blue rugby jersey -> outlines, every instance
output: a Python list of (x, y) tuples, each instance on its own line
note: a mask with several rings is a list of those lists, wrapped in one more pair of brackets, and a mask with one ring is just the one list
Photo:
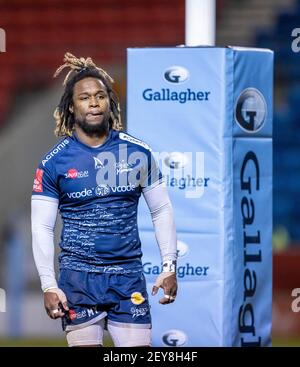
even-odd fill
[(110, 130), (106, 141), (98, 148), (91, 147), (81, 142), (75, 134), (60, 141), (43, 158), (36, 172), (32, 195), (40, 195), (58, 199), (59, 209), (63, 224), (60, 244), (61, 250), (59, 257), (60, 267), (68, 269), (95, 272), (122, 272), (141, 270), (141, 259), (142, 253), (137, 224), (137, 208), (142, 189), (161, 182), (162, 176), (148, 145), (126, 133)]

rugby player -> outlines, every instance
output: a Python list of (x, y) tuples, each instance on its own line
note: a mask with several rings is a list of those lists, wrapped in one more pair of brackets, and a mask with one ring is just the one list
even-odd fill
[[(32, 194), (32, 242), (34, 259), (40, 277), (46, 311), (51, 319), (61, 318), (69, 346), (103, 346), (103, 331), (106, 327), (116, 347), (151, 346), (151, 317), (145, 279), (142, 269), (142, 253), (137, 224), (137, 210), (139, 198), (143, 194), (151, 214), (162, 263), (162, 270), (151, 291), (154, 296), (161, 287), (165, 295), (158, 301), (163, 305), (174, 302), (177, 291), (176, 268), (176, 234), (172, 206), (161, 174), (148, 145), (144, 142), (122, 131), (118, 97), (112, 87), (113, 79), (102, 69), (96, 66), (91, 58), (78, 58), (66, 52), (63, 65), (58, 68), (54, 76), (58, 76), (63, 69), (70, 68), (64, 80), (64, 92), (54, 114), (56, 125), (55, 134), (62, 138), (42, 159), (36, 171)], [(63, 222), (60, 246), (59, 263), (60, 272), (57, 282), (54, 267), (54, 230), (58, 210)]]

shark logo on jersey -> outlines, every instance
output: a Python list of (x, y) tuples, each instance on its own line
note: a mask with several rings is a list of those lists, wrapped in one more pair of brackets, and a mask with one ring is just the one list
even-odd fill
[(96, 157), (92, 157), (94, 158), (95, 168), (97, 170), (103, 167), (104, 166), (100, 159)]

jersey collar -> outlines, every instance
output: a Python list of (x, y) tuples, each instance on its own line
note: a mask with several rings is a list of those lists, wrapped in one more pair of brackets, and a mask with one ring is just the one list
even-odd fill
[(82, 142), (78, 137), (76, 133), (77, 132), (73, 132), (72, 137), (73, 140), (79, 145), (86, 150), (93, 152), (95, 151), (102, 150), (102, 149), (107, 147), (111, 141), (113, 136), (113, 132), (112, 129), (110, 129), (105, 141), (104, 142), (103, 144), (98, 147), (92, 147)]

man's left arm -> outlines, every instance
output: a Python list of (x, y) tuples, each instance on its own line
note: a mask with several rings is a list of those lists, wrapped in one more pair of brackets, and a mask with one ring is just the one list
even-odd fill
[(156, 295), (160, 287), (164, 290), (164, 297), (159, 300), (160, 304), (165, 304), (172, 303), (175, 299), (177, 292), (176, 264), (177, 262), (177, 244), (176, 229), (175, 225), (172, 205), (170, 201), (168, 193), (164, 183), (161, 182), (156, 185), (142, 189), (142, 192), (150, 211), (155, 232), (156, 239), (159, 247), (162, 263), (162, 271), (156, 280), (152, 290), (152, 295)]

